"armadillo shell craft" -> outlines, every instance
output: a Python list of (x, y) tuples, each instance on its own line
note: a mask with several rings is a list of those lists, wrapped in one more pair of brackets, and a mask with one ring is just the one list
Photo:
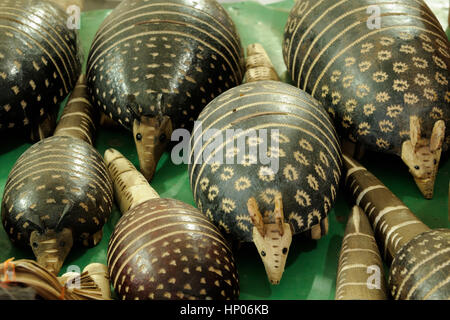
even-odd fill
[(0, 96), (0, 132), (14, 128), (35, 128), (50, 113), (57, 112), (58, 105), (74, 87), (81, 69), (81, 64), (78, 56), (76, 31), (68, 29), (66, 14), (56, 6), (44, 1), (18, 0), (0, 0), (0, 88), (2, 88)]
[[(402, 143), (409, 139), (410, 125), (410, 116), (416, 116), (421, 120), (422, 132), (429, 136), (436, 121), (443, 119), (446, 123), (446, 127), (450, 129), (450, 102), (449, 77), (450, 56), (448, 39), (436, 17), (422, 0), (378, 1), (359, 0), (339, 1), (324, 0), (316, 1), (298, 0), (291, 11), (285, 29), (283, 51), (285, 62), (295, 85), (304, 90), (323, 103), (334, 118), (339, 132), (352, 141), (358, 141), (371, 150), (400, 155)], [(447, 139), (442, 150), (448, 149), (450, 130), (446, 130)], [(380, 26), (376, 26), (378, 13)]]
[(238, 277), (232, 254), (223, 237), (214, 225), (195, 208), (178, 200), (155, 198), (142, 203), (138, 205), (123, 215), (117, 224), (111, 237), (108, 249), (108, 265), (110, 273), (110, 280), (116, 292), (121, 299), (137, 300), (154, 299), (215, 299), (237, 299), (239, 295)]
[(92, 92), (93, 102), (114, 120), (131, 130), (134, 120), (139, 120), (141, 116), (151, 117), (160, 116), (170, 116), (174, 129), (182, 127), (191, 128), (198, 115), (205, 105), (215, 97), (228, 89), (241, 83), (243, 75), (243, 53), (235, 26), (224, 9), (215, 0), (171, 0), (167, 1), (147, 0), (133, 1), (125, 0), (105, 19), (97, 33), (91, 47), (87, 66), (88, 82)]
[(417, 236), (410, 241), (399, 250), (392, 263), (389, 278), (392, 296), (394, 299), (427, 300), (448, 300), (450, 297), (450, 284), (448, 276), (450, 273), (449, 255), (450, 243), (450, 229), (436, 229), (421, 234)]
[[(342, 160), (340, 146), (329, 116), (321, 105), (308, 94), (290, 85), (274, 81), (260, 81), (253, 83), (248, 83), (229, 90), (212, 101), (200, 115), (198, 121), (202, 123), (201, 130), (194, 129), (191, 140), (191, 149), (189, 175), (196, 205), (226, 233), (231, 233), (235, 239), (242, 241), (252, 241), (252, 232), (253, 224), (247, 209), (247, 200), (253, 196), (259, 205), (260, 212), (265, 213), (274, 212), (274, 197), (281, 193), (283, 204), (285, 221), (290, 223), (293, 234), (303, 232), (320, 223), (327, 215), (334, 203), (341, 173)], [(259, 145), (257, 155), (238, 149), (236, 139), (243, 134), (237, 133), (230, 139), (226, 134), (227, 129), (241, 130), (254, 129), (257, 136), (245, 138), (246, 150)], [(274, 157), (279, 156), (278, 171), (273, 170), (269, 164), (262, 164), (261, 153)], [(217, 145), (212, 133), (207, 140), (205, 135), (209, 129), (219, 130), (223, 143)], [(278, 150), (269, 143), (274, 129), (279, 131)], [(236, 156), (243, 153), (243, 162), (239, 163)], [(264, 134), (260, 129), (267, 129), (267, 139)], [(269, 147), (261, 146), (264, 139)], [(209, 150), (214, 144), (214, 151)], [(232, 164), (226, 164), (230, 159)]]
[(54, 136), (43, 140), (33, 145), (18, 159), (9, 175), (5, 188), (2, 204), (2, 223), (12, 242), (21, 246), (29, 246), (31, 231), (37, 231), (42, 234), (50, 230), (57, 232), (67, 228), (72, 231), (73, 242), (79, 242), (85, 245), (92, 245), (90, 241), (92, 236), (102, 229), (111, 212), (113, 199), (113, 192), (111, 179), (100, 154), (89, 144), (79, 139), (63, 136)]

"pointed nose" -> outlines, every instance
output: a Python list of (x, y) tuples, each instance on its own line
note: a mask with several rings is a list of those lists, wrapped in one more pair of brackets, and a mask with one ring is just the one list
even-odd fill
[(268, 265), (266, 264), (265, 266), (267, 277), (269, 281), (272, 285), (278, 285), (280, 282), (283, 274), (283, 270), (282, 269), (281, 271), (279, 266)]
[(140, 170), (142, 174), (146, 179), (147, 181), (151, 181), (152, 180), (156, 170), (157, 165), (157, 161), (159, 161), (159, 157), (158, 159), (150, 159), (152, 160), (147, 159), (143, 159), (139, 160), (143, 162), (140, 163)]
[(274, 285), (278, 285), (280, 282), (280, 280), (278, 279), (269, 279), (271, 284)]
[(415, 181), (417, 186), (424, 197), (426, 199), (432, 199), (434, 191), (435, 178), (419, 179), (421, 178), (414, 178)]

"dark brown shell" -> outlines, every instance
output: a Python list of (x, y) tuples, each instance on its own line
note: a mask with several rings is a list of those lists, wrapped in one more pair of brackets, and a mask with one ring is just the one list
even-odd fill
[(81, 64), (78, 56), (76, 30), (70, 30), (67, 26), (67, 16), (64, 11), (46, 1), (16, 0), (0, 0), (0, 7), (0, 132), (7, 129), (29, 127), (39, 124), (46, 114), (55, 112), (57, 108), (74, 86), (81, 70)]
[(400, 249), (392, 262), (389, 279), (389, 284), (393, 298), (397, 299), (426, 300), (448, 300), (450, 297), (450, 283), (449, 279), (450, 271), (450, 229), (438, 229), (423, 233), (415, 237)]
[(191, 128), (199, 113), (207, 103), (224, 91), (241, 83), (243, 76), (243, 52), (237, 32), (233, 23), (225, 9), (216, 0), (171, 0), (163, 2), (153, 0), (135, 1), (125, 0), (105, 19), (97, 33), (90, 50), (87, 66), (88, 83), (92, 94), (94, 104), (114, 120), (131, 130), (134, 120), (139, 120), (141, 116), (169, 116), (175, 129), (180, 127)]
[[(277, 194), (282, 195), (285, 221), (291, 225), (294, 234), (308, 230), (325, 219), (335, 200), (341, 173), (342, 160), (340, 147), (336, 133), (329, 117), (322, 105), (305, 92), (285, 83), (273, 81), (260, 81), (244, 84), (229, 90), (215, 99), (203, 110), (198, 119), (203, 125), (195, 128), (192, 135), (189, 174), (191, 186), (197, 206), (226, 233), (230, 233), (238, 241), (252, 241), (253, 224), (247, 209), (247, 200), (252, 197), (256, 198), (261, 212), (270, 214), (274, 209), (274, 199)], [(275, 173), (269, 164), (263, 164), (259, 155), (272, 152), (279, 155), (278, 169)], [(254, 130), (255, 136), (250, 137), (236, 131), (232, 139), (228, 138), (228, 129), (247, 131)], [(210, 130), (218, 130), (221, 141), (218, 148)], [(273, 130), (279, 130), (278, 149), (270, 144), (275, 137)], [(245, 139), (245, 150), (236, 141), (241, 136)], [(251, 146), (258, 147), (257, 154), (248, 154)], [(267, 136), (260, 130), (267, 130)], [(239, 154), (244, 157), (240, 163)]]
[(117, 224), (111, 237), (108, 249), (108, 264), (110, 275), (110, 280), (116, 292), (121, 299), (215, 299), (237, 299), (239, 295), (238, 277), (232, 254), (224, 239), (215, 226), (200, 213), (197, 209), (178, 200), (155, 198), (140, 204), (123, 215)]
[[(285, 29), (283, 49), (284, 58), (294, 84), (322, 102), (334, 119), (338, 130), (345, 137), (358, 142), (375, 151), (400, 154), (402, 143), (409, 139), (410, 116), (420, 117), (423, 133), (429, 136), (436, 121), (443, 119), (450, 128), (450, 45), (446, 35), (435, 15), (422, 0), (375, 1), (367, 0), (355, 0), (341, 1), (329, 0), (317, 1), (297, 0), (291, 11)], [(450, 130), (446, 130), (445, 151), (450, 140)], [(375, 25), (377, 16), (381, 25)]]
[(101, 156), (91, 145), (79, 139), (62, 136), (55, 136), (43, 140), (30, 147), (17, 161), (10, 173), (6, 184), (2, 204), (2, 223), (11, 240), (18, 245), (28, 246), (31, 232), (36, 230), (43, 234), (47, 230), (59, 231), (65, 228), (72, 230), (74, 242), (83, 242), (101, 229), (109, 217), (111, 212), (113, 200), (113, 189), (111, 179)]

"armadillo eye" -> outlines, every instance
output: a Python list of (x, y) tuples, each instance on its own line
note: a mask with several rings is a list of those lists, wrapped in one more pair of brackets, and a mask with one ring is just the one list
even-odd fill
[(33, 248), (37, 248), (38, 247), (38, 243), (37, 242), (33, 242), (32, 244)]
[(438, 160), (434, 159), (434, 165), (438, 164), (437, 163), (437, 161)]
[(142, 135), (139, 133), (136, 134), (136, 138), (139, 142), (142, 138)]
[(65, 246), (65, 242), (63, 241), (61, 241), (60, 244), (61, 247), (64, 247)]
[(164, 142), (166, 140), (166, 136), (163, 132), (163, 134), (161, 134), (159, 138), (160, 142)]
[(419, 166), (418, 167), (417, 165), (413, 167), (417, 170), (419, 170)]
[(287, 248), (285, 248), (287, 247), (283, 248), (282, 253), (285, 254), (287, 253)]
[(263, 257), (267, 255), (266, 254), (265, 251), (261, 251), (261, 254)]

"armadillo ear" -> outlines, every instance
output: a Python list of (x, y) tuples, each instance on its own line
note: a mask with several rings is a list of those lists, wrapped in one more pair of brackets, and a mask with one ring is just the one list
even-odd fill
[(415, 116), (411, 116), (410, 119), (410, 140), (413, 147), (415, 149), (419, 140), (421, 135), (421, 131), (419, 118)]
[(265, 229), (263, 219), (258, 207), (257, 200), (253, 197), (252, 197), (248, 200), (247, 205), (248, 211), (250, 215), (252, 222), (257, 229), (261, 235), (263, 238), (265, 234)]
[(435, 123), (433, 128), (432, 133), (430, 140), (430, 149), (431, 151), (435, 151), (441, 148), (442, 146), (443, 141), (445, 137), (445, 122), (442, 120), (440, 120)]

